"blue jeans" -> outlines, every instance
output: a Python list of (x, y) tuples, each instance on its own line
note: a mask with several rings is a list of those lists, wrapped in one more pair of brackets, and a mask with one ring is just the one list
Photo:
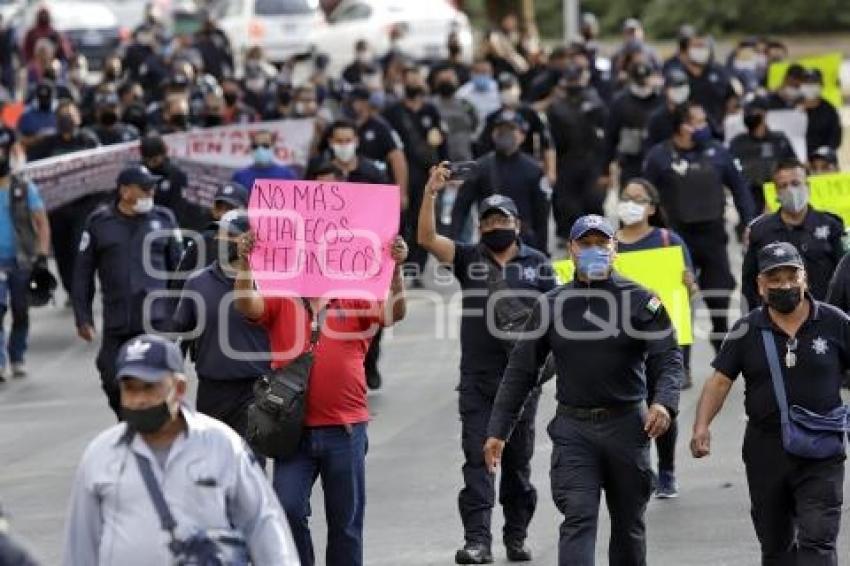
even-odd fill
[[(29, 328), (28, 305), (28, 291), (30, 271), (0, 263), (0, 368), (5, 367), (9, 361), (13, 363), (23, 363), (27, 346)], [(11, 360), (7, 360), (7, 344), (3, 324), (6, 312), (11, 309), (12, 314), (12, 322), (11, 331), (8, 342), (8, 355)]]
[(361, 566), (363, 562), (362, 536), (366, 498), (365, 481), (365, 456), (368, 449), (367, 424), (361, 423), (348, 426), (311, 427), (305, 428), (298, 451), (293, 457), (283, 460), (275, 460), (273, 486), (287, 516), (302, 566), (314, 566), (315, 558), (308, 522), (311, 514), (310, 501), (313, 484), (321, 476), (328, 530), (325, 566)]

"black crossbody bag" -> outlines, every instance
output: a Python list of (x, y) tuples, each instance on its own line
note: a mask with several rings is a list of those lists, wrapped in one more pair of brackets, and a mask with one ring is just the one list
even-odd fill
[(270, 458), (288, 458), (297, 451), (302, 435), (310, 373), (314, 360), (314, 352), (320, 338), (326, 307), (314, 315), (310, 303), (304, 299), (304, 304), (311, 316), (311, 337), (308, 349), (286, 366), (266, 376), (261, 377), (254, 386), (254, 402), (248, 407), (247, 416), (246, 440), (256, 452)]

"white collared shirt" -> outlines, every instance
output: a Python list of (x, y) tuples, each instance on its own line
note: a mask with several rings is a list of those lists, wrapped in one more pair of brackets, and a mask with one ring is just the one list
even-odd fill
[(72, 491), (63, 562), (67, 566), (144, 566), (169, 564), (173, 561), (168, 546), (171, 537), (161, 528), (161, 522), (145, 486), (134, 452), (148, 459), (177, 525), (177, 536), (182, 539), (201, 529), (237, 529), (244, 535), (254, 565), (297, 566), (299, 561), (286, 518), (265, 476), (242, 439), (223, 423), (184, 407), (182, 411), (188, 430), (174, 441), (163, 468), (159, 466), (146, 442), (138, 435), (130, 436), (124, 423), (117, 424), (98, 435), (88, 446), (78, 468)]

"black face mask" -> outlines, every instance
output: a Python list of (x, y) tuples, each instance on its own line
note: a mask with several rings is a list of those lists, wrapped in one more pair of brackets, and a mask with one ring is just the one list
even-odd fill
[(175, 114), (170, 117), (170, 122), (174, 127), (181, 128), (186, 128), (188, 121), (188, 117), (184, 114)]
[(457, 44), (450, 44), (448, 47), (448, 51), (450, 56), (455, 57), (461, 54), (461, 46)]
[(480, 240), (487, 248), (496, 253), (501, 253), (510, 247), (517, 239), (517, 235), (515, 229), (509, 228), (501, 228), (488, 231), (481, 234)]
[(233, 92), (225, 92), (223, 96), (225, 103), (229, 106), (233, 106), (237, 103), (238, 99), (238, 94)]
[(144, 163), (148, 170), (155, 174), (155, 175), (162, 176), (166, 173), (168, 162), (167, 158), (162, 160), (158, 166), (154, 166)]
[(231, 267), (235, 267), (234, 264), (239, 260), (239, 255), (238, 242), (230, 241), (227, 244), (227, 258), (228, 262)]
[(442, 97), (448, 98), (453, 96), (457, 89), (456, 85), (452, 82), (448, 81), (444, 81), (437, 84), (434, 90)]
[(757, 128), (761, 125), (764, 119), (763, 115), (759, 113), (745, 113), (743, 119), (746, 129), (751, 132)]
[(405, 97), (408, 99), (415, 99), (423, 95), (424, 95), (425, 91), (423, 87), (413, 85), (409, 85), (404, 87)]
[(571, 84), (573, 85), (567, 85), (565, 88), (567, 95), (571, 97), (575, 97), (579, 96), (582, 92), (584, 87), (581, 85)]
[(790, 288), (774, 288), (768, 289), (767, 300), (767, 304), (779, 313), (786, 314), (792, 313), (802, 300), (801, 291), (801, 287), (792, 287)]
[(121, 411), (122, 417), (130, 429), (138, 433), (147, 434), (155, 433), (162, 429), (172, 418), (167, 402), (163, 402), (155, 406), (143, 409), (129, 409), (122, 406)]
[(518, 147), (515, 135), (512, 131), (504, 132), (493, 136), (493, 146), (496, 152), (502, 155), (510, 155), (514, 153)]
[(46, 95), (37, 95), (37, 99), (38, 109), (43, 112), (47, 112), (51, 110), (52, 106), (53, 99), (51, 94), (47, 93)]
[(57, 129), (60, 134), (72, 134), (76, 128), (76, 124), (74, 120), (71, 116), (65, 115), (61, 115), (57, 117)]
[(10, 170), (10, 163), (8, 157), (0, 158), (0, 178), (5, 177), (9, 174)]
[(213, 127), (220, 126), (223, 121), (222, 117), (218, 115), (207, 115), (204, 119), (204, 123), (205, 127)]
[(101, 112), (100, 117), (100, 122), (105, 126), (110, 127), (116, 124), (118, 120), (118, 116), (116, 112), (112, 110), (106, 110)]

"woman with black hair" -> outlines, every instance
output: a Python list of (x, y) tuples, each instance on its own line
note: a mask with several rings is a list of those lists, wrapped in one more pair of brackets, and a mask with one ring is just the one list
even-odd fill
[[(617, 210), (621, 228), (617, 232), (618, 252), (623, 253), (672, 246), (681, 246), (686, 268), (683, 274), (683, 281), (692, 295), (696, 290), (696, 286), (690, 254), (686, 245), (680, 236), (668, 228), (666, 217), (659, 203), (659, 192), (653, 184), (643, 178), (632, 178), (621, 191)], [(659, 463), (657, 498), (664, 499), (678, 497), (678, 491), (675, 476), (675, 448), (677, 437), (677, 420), (673, 419), (670, 427), (666, 433), (656, 439)], [(690, 368), (690, 346), (682, 346), (686, 372), (682, 390), (692, 387)]]

